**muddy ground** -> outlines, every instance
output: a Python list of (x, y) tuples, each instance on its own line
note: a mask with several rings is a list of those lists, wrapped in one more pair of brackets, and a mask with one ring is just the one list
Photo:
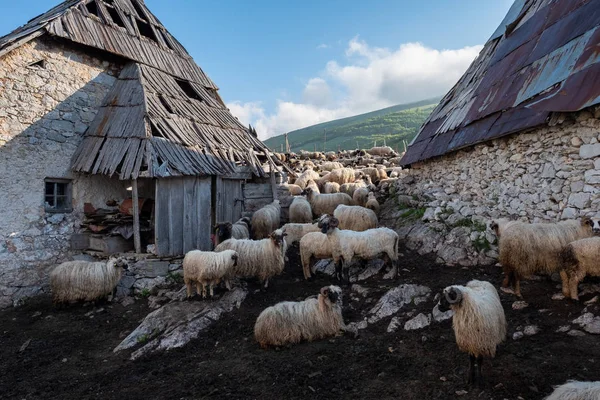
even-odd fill
[[(588, 334), (576, 337), (554, 331), (581, 315), (584, 305), (550, 299), (558, 290), (555, 282), (544, 280), (524, 282), (522, 289), (529, 308), (512, 310), (513, 296), (500, 293), (509, 325), (509, 339), (500, 347), (496, 358), (484, 364), (485, 387), (481, 390), (468, 388), (465, 383), (469, 357), (457, 350), (450, 320), (433, 324), (421, 330), (386, 333), (390, 317), (361, 331), (358, 337), (348, 334), (327, 340), (278, 349), (261, 350), (253, 340), (253, 324), (258, 314), (266, 307), (282, 300), (299, 300), (318, 292), (319, 288), (336, 281), (321, 275), (311, 282), (303, 282), (297, 254), (292, 254), (284, 274), (276, 279), (266, 293), (256, 292), (258, 283), (249, 282), (250, 294), (239, 309), (225, 316), (197, 339), (183, 348), (130, 361), (128, 351), (115, 354), (111, 351), (149, 312), (146, 299), (140, 299), (126, 308), (119, 304), (106, 304), (100, 307), (78, 305), (58, 310), (52, 307), (49, 296), (38, 298), (19, 308), (0, 311), (0, 398), (5, 399), (239, 399), (384, 399), (388, 398), (407, 399), (541, 399), (551, 391), (551, 386), (563, 383), (568, 379), (598, 380), (600, 369), (599, 337)], [(465, 269), (437, 265), (429, 258), (405, 252), (400, 264), (405, 268), (396, 282), (374, 277), (360, 284), (372, 290), (366, 299), (351, 301), (346, 288), (344, 315), (346, 322), (358, 321), (387, 290), (401, 283), (417, 283), (430, 287), (435, 294), (447, 285), (466, 282), (473, 278), (488, 280), (498, 286), (501, 280), (501, 270), (495, 266)], [(430, 312), (435, 304), (432, 294), (427, 302), (406, 307), (399, 312), (402, 321), (409, 319), (405, 312)], [(516, 328), (534, 324), (540, 328), (540, 333), (517, 340), (511, 339)], [(591, 305), (588, 310), (598, 315), (597, 305)], [(586, 295), (581, 301), (589, 300), (594, 295)]]

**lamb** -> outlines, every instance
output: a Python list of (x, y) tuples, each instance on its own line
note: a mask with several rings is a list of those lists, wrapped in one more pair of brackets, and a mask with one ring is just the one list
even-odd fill
[(202, 293), (202, 297), (206, 298), (206, 286), (210, 285), (210, 296), (213, 297), (213, 287), (223, 279), (227, 279), (234, 275), (238, 257), (238, 253), (232, 250), (227, 250), (220, 252), (208, 252), (196, 250), (187, 252), (183, 260), (184, 281), (186, 286), (187, 294), (188, 298), (192, 297), (192, 284), (195, 283), (197, 295)]
[(365, 207), (375, 212), (375, 215), (379, 213), (380, 206), (378, 202), (375, 197), (375, 194), (372, 192), (368, 194), (368, 199), (365, 205)]
[(287, 235), (286, 242), (288, 246), (300, 241), (305, 235), (311, 232), (319, 232), (320, 230), (316, 223), (288, 223), (283, 226), (282, 229)]
[(326, 235), (320, 232), (312, 232), (306, 234), (301, 238), (299, 247), (303, 272), (305, 279), (311, 279), (311, 263), (313, 259), (329, 259), (333, 258), (332, 252), (329, 241)]
[(314, 192), (318, 194), (320, 193), (320, 190), (318, 186), (314, 180), (309, 180), (306, 185), (305, 190), (310, 189)]
[(214, 228), (214, 245), (216, 246), (222, 242), (226, 240), (231, 238), (238, 239), (250, 239), (250, 220), (248, 217), (244, 217), (232, 224), (229, 222), (221, 222), (216, 224)]
[(104, 297), (115, 289), (122, 276), (123, 272), (128, 266), (126, 260), (119, 258), (111, 257), (105, 262), (92, 262), (79, 260), (64, 262), (56, 267), (50, 274), (50, 286), (53, 296), (53, 302), (56, 304), (60, 303), (75, 302), (80, 300), (87, 301), (93, 301)]
[(286, 184), (282, 186), (286, 187), (288, 190), (290, 195), (293, 196), (300, 195), (302, 192), (303, 188), (295, 184)]
[(465, 286), (457, 285), (449, 286), (444, 289), (438, 306), (440, 311), (444, 312), (450, 309), (454, 310), (453, 323), (453, 328), (459, 350), (470, 354), (470, 363), (468, 383), (482, 385), (481, 369), (483, 357), (495, 357), (497, 346), (506, 339), (506, 322), (504, 310), (497, 292), (493, 285), (487, 281), (472, 280)]
[(291, 223), (308, 223), (312, 222), (312, 209), (310, 204), (307, 199), (303, 196), (295, 196), (289, 208), (289, 219)]
[(344, 271), (346, 272), (346, 278), (349, 282), (348, 270), (349, 264), (355, 258), (366, 260), (374, 259), (383, 256), (391, 263), (396, 276), (398, 272), (397, 260), (398, 262), (398, 251), (399, 237), (397, 233), (388, 228), (383, 228), (369, 229), (365, 231), (359, 232), (338, 229), (339, 223), (338, 219), (329, 215), (323, 215), (319, 220), (318, 224), (322, 233), (326, 234), (336, 268), (338, 279), (342, 279)]
[(335, 169), (341, 169), (345, 167), (339, 162), (324, 162), (320, 167), (322, 170), (327, 171), (331, 171)]
[(369, 192), (369, 190), (365, 187), (358, 187), (354, 192), (352, 196), (352, 198), (355, 204), (359, 206), (365, 207), (368, 198)]
[(364, 231), (370, 229), (377, 228), (378, 220), (376, 214), (372, 210), (359, 206), (353, 206), (339, 205), (335, 210), (333, 216), (339, 220), (339, 229), (357, 231)]
[(345, 327), (342, 315), (342, 292), (340, 288), (334, 285), (321, 288), (317, 299), (309, 298), (300, 302), (281, 302), (262, 311), (255, 324), (254, 331), (256, 340), (263, 349), (270, 346), (279, 346), (298, 343), (303, 340), (311, 341), (333, 336)]
[[(287, 245), (285, 241), (286, 233), (280, 229), (276, 229), (268, 238), (260, 240), (242, 240), (230, 239), (225, 241), (215, 248), (216, 252), (227, 250), (235, 250), (238, 254), (238, 261), (237, 265), (234, 269), (234, 275), (238, 277), (256, 277), (264, 284), (264, 288), (268, 287), (269, 279), (274, 276), (279, 275), (284, 269), (285, 254), (287, 249)], [(230, 287), (229, 277), (226, 281), (228, 290)]]
[(323, 192), (326, 194), (335, 193), (339, 193), (340, 191), (340, 186), (338, 183), (334, 182), (329, 182), (325, 183)]
[(362, 180), (358, 180), (352, 183), (344, 184), (340, 186), (340, 192), (345, 193), (352, 197), (354, 193), (358, 188), (362, 188), (375, 189), (370, 179), (370, 176), (366, 175)]
[(534, 273), (543, 272), (549, 274), (560, 272), (564, 292), (568, 291), (568, 278), (566, 272), (561, 269), (561, 262), (560, 253), (567, 244), (576, 240), (592, 236), (592, 234), (600, 232), (600, 226), (597, 219), (592, 219), (585, 217), (579, 221), (575, 220), (553, 223), (537, 223), (531, 224), (520, 222), (516, 222), (505, 228), (501, 233), (499, 244), (499, 261), (503, 267), (505, 276), (502, 285), (505, 289), (512, 283), (515, 295), (521, 298), (520, 285), (520, 278), (529, 276)]
[(381, 180), (386, 179), (388, 178), (386, 170), (382, 168), (368, 167), (361, 170), (366, 176), (370, 176), (372, 182), (376, 184), (378, 184)]
[(303, 173), (299, 175), (297, 179), (295, 180), (294, 184), (304, 189), (306, 188), (306, 184), (307, 184), (309, 180), (318, 180), (321, 176), (315, 171), (311, 168), (307, 168)]
[(350, 183), (355, 181), (354, 169), (349, 168), (343, 168), (339, 169), (335, 169), (317, 181), (317, 182), (321, 188), (326, 182), (335, 182), (341, 185), (345, 183)]
[(547, 400), (596, 400), (600, 399), (600, 381), (592, 382), (568, 381), (566, 384), (556, 387), (552, 394), (545, 399)]
[(274, 201), (258, 210), (253, 214), (251, 222), (252, 228), (253, 238), (258, 240), (266, 238), (280, 226), (280, 205), (279, 200), (274, 200)]
[(324, 214), (332, 214), (337, 206), (341, 204), (348, 205), (352, 205), (352, 198), (348, 195), (344, 193), (320, 194), (308, 187), (305, 191), (309, 202), (311, 206), (313, 214), (318, 217)]
[(570, 243), (561, 251), (562, 265), (562, 270), (566, 272), (568, 280), (568, 287), (563, 286), (563, 295), (574, 300), (579, 300), (578, 291), (578, 285), (580, 281), (584, 279), (586, 275), (596, 276), (600, 276), (600, 265), (598, 261), (600, 257), (600, 237), (593, 237), (581, 239)]

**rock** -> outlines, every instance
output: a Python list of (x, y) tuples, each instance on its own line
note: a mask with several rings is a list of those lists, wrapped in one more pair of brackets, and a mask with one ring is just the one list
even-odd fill
[(568, 203), (569, 205), (575, 207), (579, 209), (582, 209), (588, 206), (589, 202), (590, 202), (591, 196), (589, 193), (573, 193), (569, 196)]
[(136, 280), (134, 276), (128, 275), (123, 275), (120, 281), (119, 280), (118, 286), (128, 289), (132, 288)]
[(145, 354), (158, 351), (164, 351), (183, 346), (193, 339), (197, 338), (199, 334), (210, 326), (221, 317), (223, 313), (230, 312), (235, 308), (239, 308), (247, 295), (247, 291), (241, 288), (236, 288), (225, 293), (219, 300), (207, 301), (172, 302), (150, 313), (135, 330), (120, 343), (113, 351), (118, 352), (142, 344), (141, 348), (132, 353), (131, 359), (134, 360)]
[(388, 325), (387, 330), (388, 333), (395, 332), (401, 325), (401, 323), (400, 318), (396, 317), (393, 317), (391, 320), (390, 324)]
[(570, 326), (568, 325), (563, 325), (565, 326), (561, 326), (555, 331), (558, 333), (564, 333), (569, 331), (570, 330)]
[(155, 260), (149, 259), (147, 260), (141, 260), (134, 264), (131, 268), (131, 272), (136, 275), (141, 277), (150, 278), (154, 278), (160, 276), (166, 276), (169, 271), (169, 263), (165, 261)]
[(366, 280), (375, 275), (379, 274), (385, 266), (385, 262), (379, 258), (374, 260), (370, 260), (367, 265), (366, 269), (365, 269), (356, 277), (356, 281), (362, 281)]
[(581, 145), (581, 146), (579, 150), (579, 154), (582, 159), (587, 159), (597, 157), (600, 153), (600, 144), (596, 143), (597, 144)]
[(382, 319), (394, 314), (405, 305), (410, 303), (423, 301), (429, 297), (431, 290), (427, 287), (419, 285), (409, 284), (404, 284), (390, 290), (382, 296), (375, 306), (369, 311), (369, 315), (368, 322), (372, 324)]
[(564, 300), (565, 296), (561, 293), (557, 293), (552, 296), (552, 300)]
[(353, 331), (365, 329), (368, 327), (368, 323), (366, 319), (359, 322), (354, 322), (347, 324), (347, 329), (351, 331)]
[(553, 178), (556, 176), (556, 172), (554, 167), (552, 163), (546, 163), (544, 166), (541, 176), (543, 178)]
[(166, 284), (166, 277), (161, 276), (154, 278), (145, 278), (137, 279), (134, 284), (134, 293), (138, 294), (146, 290), (152, 293), (159, 287)]
[(122, 298), (121, 303), (124, 307), (128, 307), (130, 305), (134, 304), (136, 299), (131, 296), (126, 296)]
[(443, 322), (441, 321), (447, 320), (453, 317), (453, 310), (449, 310), (445, 312), (441, 312), (439, 309), (439, 305), (437, 303), (436, 305), (432, 311), (432, 316), (434, 321), (439, 322)]
[(532, 336), (538, 333), (539, 333), (539, 327), (534, 325), (529, 325), (525, 327), (523, 331), (524, 335), (528, 336)]
[(576, 209), (571, 207), (568, 207), (564, 209), (561, 216), (561, 219), (572, 219), (576, 218), (577, 214), (577, 210)]
[(512, 337), (514, 341), (515, 340), (518, 340), (524, 337), (524, 333), (519, 331), (515, 332), (514, 332)]
[(573, 321), (572, 322), (572, 323), (577, 324), (581, 326), (584, 326), (590, 323), (594, 320), (594, 314), (590, 313), (585, 313)]
[(528, 307), (528, 303), (527, 303), (524, 301), (515, 301), (512, 305), (512, 309), (515, 310), (520, 310), (525, 308)]
[(335, 265), (332, 259), (326, 259), (324, 260), (320, 260), (314, 264), (313, 269), (313, 273), (322, 273), (330, 276), (334, 276), (335, 274)]
[(583, 141), (578, 137), (573, 137), (571, 140), (571, 145), (574, 147), (578, 147), (582, 145), (583, 143)]
[(408, 321), (404, 324), (404, 330), (414, 330), (421, 329), (425, 327), (430, 325), (431, 321), (431, 315), (426, 315), (422, 313), (420, 313), (415, 317)]
[(589, 313), (585, 313), (576, 319), (572, 321), (573, 323), (582, 326), (583, 330), (589, 333), (596, 334), (600, 334), (600, 317), (595, 317), (594, 314), (587, 312)]
[(468, 394), (468, 391), (464, 390), (459, 390), (455, 391), (455, 393), (457, 396), (462, 396)]
[(587, 336), (586, 335), (585, 333), (578, 330), (572, 329), (574, 330), (570, 330), (567, 334), (570, 336), (579, 337), (583, 336)]
[(369, 289), (357, 284), (353, 284), (351, 287), (351, 289), (352, 291), (357, 293), (363, 297), (366, 297), (369, 292)]
[(584, 302), (585, 305), (588, 305), (593, 304), (598, 302), (599, 298), (600, 297), (597, 296), (593, 297), (593, 298), (589, 300)]

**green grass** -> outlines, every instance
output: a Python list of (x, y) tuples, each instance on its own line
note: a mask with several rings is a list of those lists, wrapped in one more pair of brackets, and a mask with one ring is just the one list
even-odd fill
[[(315, 148), (320, 151), (326, 151), (349, 150), (358, 148), (371, 148), (376, 140), (378, 146), (385, 144), (401, 151), (403, 150), (402, 140), (410, 142), (418, 132), (421, 126), (440, 100), (436, 98), (414, 103), (395, 106), (360, 115), (319, 124), (288, 133), (288, 139), (292, 151), (297, 152), (301, 150), (313, 151)], [(280, 151), (285, 142), (284, 134), (266, 140), (265, 144), (275, 151)], [(325, 134), (327, 140), (325, 145)]]

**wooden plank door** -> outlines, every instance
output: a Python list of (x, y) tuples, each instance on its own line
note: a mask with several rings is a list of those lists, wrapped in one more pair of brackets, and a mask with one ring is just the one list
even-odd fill
[(241, 216), (243, 209), (243, 180), (235, 179), (229, 179), (217, 178), (216, 195), (216, 218), (217, 222), (236, 222)]

